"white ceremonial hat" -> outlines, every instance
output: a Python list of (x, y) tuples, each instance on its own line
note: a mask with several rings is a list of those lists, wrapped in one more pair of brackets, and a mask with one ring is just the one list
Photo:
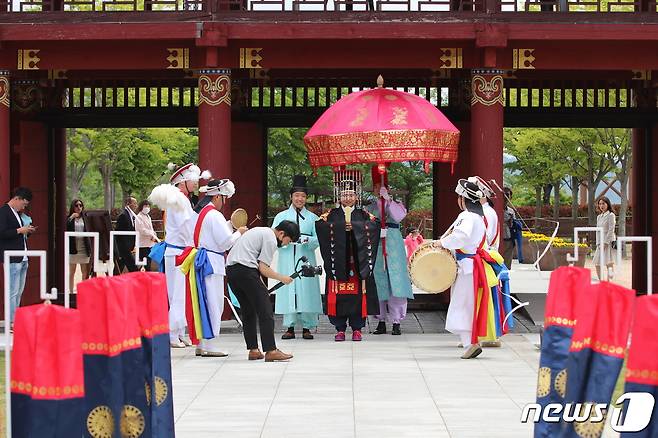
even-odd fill
[(235, 194), (235, 185), (231, 180), (227, 179), (222, 179), (220, 180), (212, 180), (208, 182), (208, 185), (199, 188), (199, 192), (209, 196), (223, 195), (229, 198)]
[(207, 179), (211, 178), (211, 172), (206, 170), (202, 172), (198, 166), (193, 163), (188, 163), (177, 170), (173, 173), (170, 179), (171, 184), (175, 185), (181, 182), (188, 181), (197, 181), (200, 179)]

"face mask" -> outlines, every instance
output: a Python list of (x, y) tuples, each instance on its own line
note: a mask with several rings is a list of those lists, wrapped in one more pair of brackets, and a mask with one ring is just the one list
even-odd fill
[(150, 208), (148, 207), (144, 207), (142, 211), (145, 214), (149, 214), (150, 210)]

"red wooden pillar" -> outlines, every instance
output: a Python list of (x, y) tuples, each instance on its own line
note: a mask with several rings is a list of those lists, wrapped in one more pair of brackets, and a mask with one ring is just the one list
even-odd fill
[(235, 208), (244, 208), (249, 216), (249, 222), (253, 221), (258, 214), (263, 220), (254, 222), (252, 226), (266, 226), (267, 215), (266, 206), (267, 199), (266, 188), (266, 130), (262, 124), (257, 122), (232, 122), (233, 149), (232, 154), (232, 162), (235, 169), (244, 169), (248, 165), (248, 171), (235, 172), (232, 179), (236, 187), (236, 193), (231, 199), (231, 205)]
[(458, 122), (454, 124), (460, 131), (460, 138), (458, 154), (458, 159), (453, 169), (451, 163), (433, 163), (433, 238), (438, 239), (445, 232), (455, 219), (460, 212), (457, 202), (457, 197), (455, 190), (458, 179), (468, 177), (470, 169), (470, 122)]
[(54, 226), (54, 236), (52, 236), (49, 248), (49, 259), (53, 282), (60, 292), (64, 290), (64, 234), (66, 230), (67, 205), (66, 168), (66, 128), (51, 128), (51, 146), (52, 166), (51, 170), (52, 174), (52, 181), (50, 198), (54, 215), (52, 222)]
[(230, 69), (205, 69), (200, 71), (198, 84), (199, 90), (198, 124), (199, 132), (199, 165), (202, 170), (208, 169), (212, 172), (213, 178), (231, 178), (231, 91)]
[[(494, 179), (502, 188), (503, 184), (503, 123), (504, 103), (502, 70), (490, 69), (478, 69), (472, 71), (471, 82), (471, 121), (470, 130), (471, 136), (470, 161), (471, 175), (478, 175), (488, 181)], [(503, 197), (499, 193), (495, 208), (502, 222)]]
[(10, 174), (10, 158), (11, 154), (10, 137), (10, 93), (9, 72), (5, 70), (0, 70), (0, 205), (9, 200), (11, 187)]
[[(646, 161), (648, 169), (647, 174), (646, 189), (648, 194), (647, 199), (648, 222), (647, 235), (652, 236), (653, 238), (652, 266), (650, 266), (652, 278), (652, 292), (655, 293), (658, 288), (658, 210), (658, 190), (655, 189), (658, 187), (658, 177), (655, 170), (658, 168), (658, 152), (656, 149), (658, 146), (658, 124), (654, 124), (651, 128), (651, 147), (647, 147), (645, 152)], [(646, 269), (642, 267), (643, 272)]]

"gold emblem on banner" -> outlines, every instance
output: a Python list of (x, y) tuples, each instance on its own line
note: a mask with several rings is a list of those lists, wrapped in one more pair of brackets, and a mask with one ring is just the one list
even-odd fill
[(534, 62), (536, 59), (534, 55), (534, 49), (528, 48), (524, 48), (522, 49), (513, 49), (513, 69), (535, 69)]
[(87, 429), (90, 435), (94, 438), (113, 438), (114, 436), (115, 428), (114, 417), (112, 412), (108, 406), (102, 406), (104, 405), (95, 407), (88, 415), (87, 420)]
[(463, 63), (462, 48), (457, 48), (454, 47), (450, 48), (440, 48), (442, 54), (439, 58), (441, 63), (440, 68), (443, 69), (454, 69), (463, 67)]
[(539, 397), (543, 397), (547, 396), (550, 392), (551, 386), (551, 372), (550, 368), (546, 367), (541, 367), (538, 372), (537, 395)]
[(40, 49), (18, 49), (18, 59), (17, 66), (18, 70), (38, 70), (39, 68), (38, 64), (41, 59), (37, 55), (40, 51)]
[(167, 384), (164, 379), (157, 376), (155, 378), (155, 397), (156, 405), (159, 406), (163, 404), (167, 398), (168, 394), (168, 388)]
[(169, 64), (166, 68), (169, 69), (189, 69), (189, 48), (167, 48), (168, 54), (166, 58)]
[(565, 369), (558, 373), (555, 379), (554, 386), (556, 391), (560, 396), (560, 397), (564, 398), (566, 394), (567, 378), (567, 370)]
[(152, 396), (152, 392), (151, 387), (148, 381), (145, 381), (145, 392), (147, 404), (149, 407), (151, 404)]
[(239, 64), (240, 68), (259, 69), (263, 67), (259, 63), (264, 59), (261, 55), (262, 48), (240, 48), (240, 57)]
[(573, 424), (574, 429), (578, 435), (583, 438), (598, 438), (602, 435), (605, 425), (605, 414), (603, 419), (593, 423), (592, 418), (595, 414), (595, 403), (591, 402), (582, 404), (580, 414), (582, 415), (586, 409), (590, 408), (590, 413), (588, 419), (583, 422), (577, 422)]
[(139, 409), (131, 405), (124, 405), (120, 419), (120, 432), (122, 438), (139, 438), (144, 431), (145, 427), (145, 420), (143, 415)]

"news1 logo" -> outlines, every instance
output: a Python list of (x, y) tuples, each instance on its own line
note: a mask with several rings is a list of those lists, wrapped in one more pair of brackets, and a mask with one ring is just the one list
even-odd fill
[[(644, 430), (650, 423), (655, 403), (655, 399), (652, 394), (644, 392), (629, 392), (620, 396), (612, 407), (606, 403), (552, 403), (547, 405), (542, 409), (541, 405), (533, 403), (524, 406), (521, 417), (522, 423), (543, 421), (547, 423), (556, 423), (560, 422), (571, 423), (599, 423), (605, 421), (607, 411), (611, 414), (607, 416), (611, 428), (617, 432), (638, 432)], [(625, 409), (615, 407), (625, 405)]]

